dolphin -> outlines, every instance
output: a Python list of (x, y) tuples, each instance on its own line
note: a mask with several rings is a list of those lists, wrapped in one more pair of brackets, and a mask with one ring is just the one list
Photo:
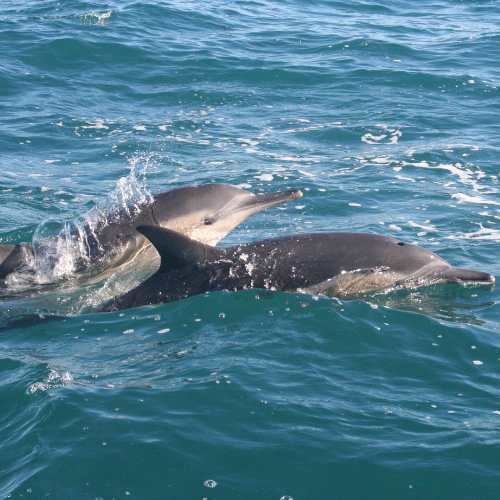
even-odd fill
[(305, 234), (269, 239), (223, 249), (208, 246), (170, 230), (151, 226), (138, 226), (138, 230), (150, 240), (161, 257), (159, 270), (144, 282), (124, 295), (103, 305), (100, 310), (107, 311), (172, 301), (209, 291), (229, 290), (234, 291), (252, 288), (261, 288), (286, 291), (302, 291), (310, 293), (347, 297), (401, 287), (414, 287), (442, 283), (459, 283), (492, 284), (496, 279), (488, 273), (454, 267), (437, 255), (421, 247), (392, 238), (368, 233), (327, 233)]
[[(111, 272), (134, 259), (139, 253), (146, 253), (145, 257), (153, 260), (152, 266), (157, 258), (155, 252), (145, 252), (150, 245), (141, 233), (136, 230), (138, 225), (151, 225), (171, 229), (192, 239), (208, 245), (215, 245), (227, 234), (249, 216), (262, 210), (302, 196), (301, 190), (292, 190), (262, 194), (256, 194), (234, 186), (223, 184), (206, 184), (175, 189), (154, 195), (151, 202), (133, 207), (128, 207), (113, 213), (98, 213), (81, 224), (73, 224), (68, 231), (62, 233), (52, 241), (52, 253), (48, 262), (49, 266), (55, 267), (61, 257), (65, 258), (70, 257), (70, 265), (71, 275), (91, 272), (102, 273), (103, 269)], [(11, 245), (0, 245), (0, 287), (2, 282), (6, 286), (8, 277), (17, 272), (35, 272), (37, 265), (37, 248), (27, 242)]]

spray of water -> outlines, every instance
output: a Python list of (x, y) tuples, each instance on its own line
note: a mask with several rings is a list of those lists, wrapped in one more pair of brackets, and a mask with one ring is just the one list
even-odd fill
[[(78, 271), (86, 270), (90, 266), (105, 262), (106, 256), (105, 251), (99, 239), (99, 233), (110, 223), (129, 218), (131, 221), (143, 207), (152, 202), (153, 198), (147, 187), (146, 176), (153, 160), (150, 156), (137, 156), (129, 160), (130, 166), (130, 171), (128, 175), (118, 179), (115, 188), (109, 196), (85, 214), (69, 221), (46, 220), (37, 227), (33, 237), (34, 261), (30, 270), (31, 278), (36, 284), (47, 284), (69, 279)], [(12, 279), (19, 281), (19, 276)]]

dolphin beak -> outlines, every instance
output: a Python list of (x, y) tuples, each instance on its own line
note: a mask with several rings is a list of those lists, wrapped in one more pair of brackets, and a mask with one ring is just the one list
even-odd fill
[(468, 284), (466, 283), (481, 285), (494, 285), (496, 280), (494, 276), (486, 272), (476, 271), (460, 268), (452, 267), (445, 271), (444, 275), (447, 280), (451, 282), (461, 283)]
[(246, 209), (254, 207), (258, 211), (290, 201), (301, 198), (303, 195), (302, 191), (298, 190), (288, 190), (280, 192), (262, 194), (258, 194), (248, 199), (244, 204), (239, 207), (241, 209)]
[(213, 226), (212, 234), (204, 233), (203, 238), (201, 237), (199, 232), (191, 234), (191, 238), (199, 240), (214, 246), (229, 232), (251, 215), (259, 212), (267, 208), (272, 207), (293, 200), (301, 198), (304, 194), (299, 190), (289, 190), (285, 191), (263, 194), (254, 194), (247, 192), (233, 200), (223, 207), (212, 217), (206, 217), (203, 221), (202, 227), (206, 230), (206, 226)]

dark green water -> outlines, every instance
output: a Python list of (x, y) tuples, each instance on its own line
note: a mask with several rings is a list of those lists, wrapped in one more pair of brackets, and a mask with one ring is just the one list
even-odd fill
[[(500, 8), (497, 1), (302, 1), (178, 2), (3, 0), (0, 10), (0, 243), (28, 241), (63, 221), (76, 219), (94, 206), (115, 207), (149, 193), (195, 183), (226, 182), (257, 192), (299, 187), (306, 194), (300, 201), (256, 215), (230, 234), (222, 245), (297, 232), (349, 230), (388, 234), (431, 249), (458, 266), (479, 269), (500, 277), (500, 119)], [(0, 307), (0, 498), (101, 499), (497, 499), (500, 495), (500, 291), (494, 288), (433, 287), (349, 301), (264, 291), (209, 294), (174, 303), (107, 314), (77, 314), (82, 304), (97, 304), (106, 294), (98, 285), (31, 296), (2, 296)], [(61, 321), (11, 323), (15, 319), (42, 311), (74, 314)], [(126, 279), (115, 275), (109, 281), (126, 289)]]

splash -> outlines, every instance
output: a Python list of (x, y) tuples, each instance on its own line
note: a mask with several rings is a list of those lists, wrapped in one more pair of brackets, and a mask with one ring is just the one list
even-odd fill
[(129, 160), (130, 167), (130, 171), (128, 175), (117, 180), (115, 189), (111, 193), (101, 209), (101, 212), (107, 213), (109, 217), (115, 217), (124, 211), (131, 217), (137, 214), (145, 204), (150, 204), (154, 199), (147, 186), (147, 174), (150, 170), (154, 162), (153, 157), (149, 155), (135, 156)]
[(69, 371), (65, 371), (61, 373), (54, 369), (50, 369), (48, 374), (44, 381), (41, 381), (33, 383), (27, 388), (26, 393), (30, 395), (34, 394), (38, 392), (45, 392), (50, 389), (64, 386), (73, 383), (73, 377)]
[(109, 11), (99, 12), (94, 11), (86, 13), (81, 16), (82, 22), (85, 24), (95, 25), (99, 25), (104, 26), (112, 15), (112, 11), (110, 9)]
[(34, 256), (33, 269), (34, 273), (33, 280), (38, 284), (46, 284), (55, 282), (64, 277), (70, 276), (76, 268), (79, 257), (85, 255), (85, 250), (84, 241), (81, 236), (80, 227), (73, 221), (62, 222), (50, 219), (41, 223), (35, 231), (33, 238), (33, 246)]
[[(34, 259), (31, 270), (32, 280), (37, 284), (44, 284), (53, 283), (70, 278), (77, 272), (83, 271), (94, 265), (103, 264), (108, 256), (99, 239), (99, 233), (108, 225), (119, 220), (132, 220), (144, 206), (152, 203), (153, 197), (147, 187), (147, 174), (153, 161), (151, 156), (139, 156), (129, 159), (130, 170), (128, 175), (118, 179), (115, 187), (108, 197), (85, 214), (69, 221), (47, 220), (40, 224), (35, 231), (33, 238)], [(13, 276), (10, 281), (19, 283), (23, 281), (19, 276)]]

